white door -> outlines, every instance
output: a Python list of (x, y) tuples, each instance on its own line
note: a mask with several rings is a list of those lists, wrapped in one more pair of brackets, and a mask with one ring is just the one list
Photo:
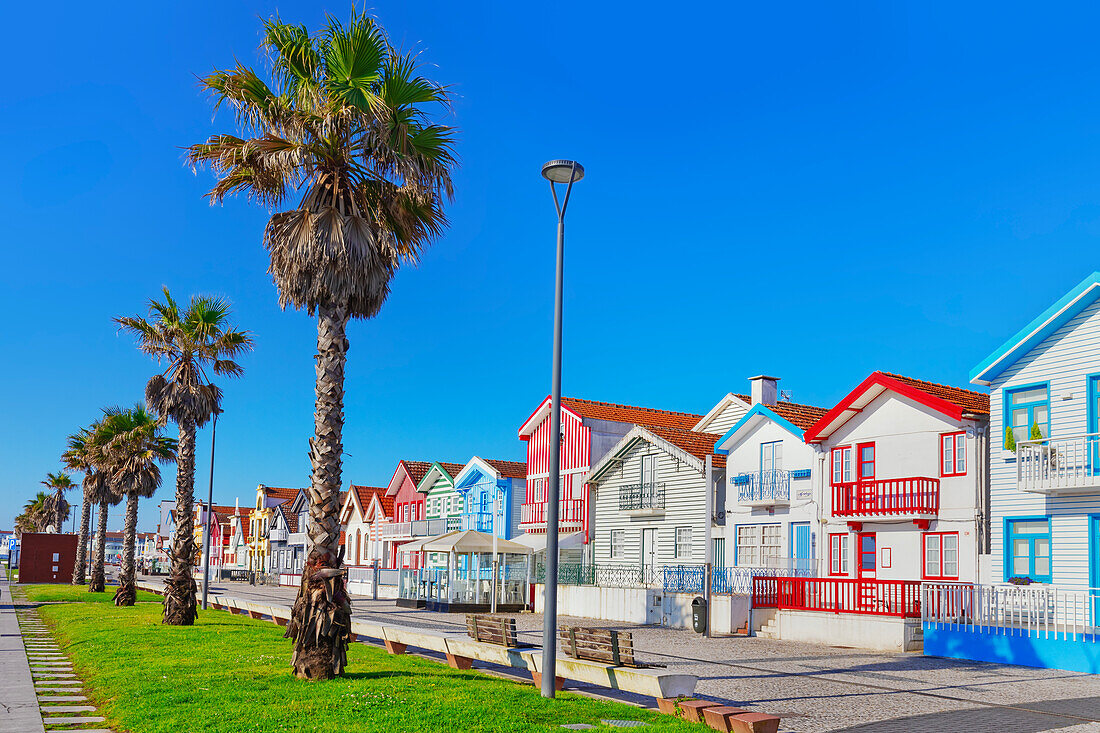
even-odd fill
[(642, 457), (642, 469), (640, 494), (642, 500), (641, 507), (651, 507), (655, 489), (656, 467), (656, 455), (648, 455)]
[(642, 539), (641, 554), (643, 570), (643, 581), (648, 581), (656, 572), (658, 552), (657, 539), (657, 530), (654, 528), (642, 529)]

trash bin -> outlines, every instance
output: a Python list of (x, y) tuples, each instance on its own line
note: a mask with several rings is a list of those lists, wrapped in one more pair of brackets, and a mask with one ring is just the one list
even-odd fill
[(708, 606), (706, 600), (700, 596), (694, 598), (692, 602), (692, 614), (693, 630), (700, 634), (705, 634), (707, 629)]

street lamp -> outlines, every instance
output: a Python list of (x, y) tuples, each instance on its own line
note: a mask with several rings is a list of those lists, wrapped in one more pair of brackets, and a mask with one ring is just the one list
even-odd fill
[(208, 594), (209, 584), (211, 532), (210, 527), (213, 515), (212, 510), (212, 492), (214, 472), (214, 461), (216, 442), (216, 428), (219, 411), (215, 411), (213, 416), (210, 469), (208, 489), (208, 499), (204, 524), (203, 540), (204, 544), (204, 552), (202, 598), (202, 609), (206, 610), (208, 606)]
[[(547, 493), (546, 526), (547, 538), (545, 563), (543, 653), (542, 697), (554, 698), (556, 690), (556, 650), (559, 500), (560, 488), (560, 438), (563, 284), (564, 252), (564, 218), (573, 184), (584, 177), (584, 167), (572, 160), (551, 160), (542, 166), (542, 176), (549, 181), (558, 217), (554, 324), (552, 361), (551, 434)], [(556, 184), (566, 184), (564, 197), (560, 201)]]

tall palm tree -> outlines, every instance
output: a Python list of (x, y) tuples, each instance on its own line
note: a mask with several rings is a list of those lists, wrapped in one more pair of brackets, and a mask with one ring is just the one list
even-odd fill
[(389, 42), (383, 29), (365, 14), (355, 14), (347, 26), (330, 17), (317, 33), (273, 19), (264, 24), (263, 48), (273, 63), (269, 80), (245, 66), (215, 71), (201, 81), (217, 101), (234, 109), (239, 135), (221, 133), (189, 148), (191, 166), (210, 166), (218, 180), (208, 195), (213, 203), (240, 191), (275, 209), (294, 197), (297, 204), (270, 217), (263, 238), (282, 307), (303, 308), (317, 319), (315, 435), (311, 440), (310, 551), (286, 635), (295, 641), (293, 667), (297, 676), (314, 679), (341, 674), (345, 665), (350, 616), (339, 554), (338, 494), (341, 486), (344, 383), (349, 318), (374, 318), (389, 294), (391, 279), (402, 264), (415, 263), (421, 251), (447, 226), (442, 204), (452, 196), (454, 128), (432, 121), (431, 110), (449, 110), (447, 90), (421, 75), (415, 57), (398, 52)]
[(118, 504), (122, 497), (111, 490), (108, 480), (108, 475), (101, 459), (97, 458), (96, 479), (90, 484), (85, 484), (86, 491), (90, 493), (90, 500), (98, 506), (98, 517), (96, 533), (94, 544), (94, 555), (91, 559), (91, 567), (89, 575), (88, 591), (94, 593), (100, 593), (105, 591), (105, 548), (109, 508)]
[(146, 386), (146, 402), (162, 421), (171, 420), (177, 424), (179, 432), (178, 444), (175, 516), (176, 524), (169, 576), (165, 585), (163, 623), (190, 626), (197, 615), (195, 583), (191, 573), (191, 559), (194, 552), (193, 513), (196, 431), (220, 412), (221, 390), (211, 382), (207, 373), (236, 378), (244, 372), (235, 359), (252, 348), (252, 341), (247, 332), (236, 330), (230, 323), (230, 306), (226, 300), (210, 297), (192, 297), (187, 307), (182, 310), (165, 287), (163, 302), (150, 300), (148, 306), (150, 320), (138, 316), (115, 318), (121, 327), (137, 337), (139, 350), (167, 363), (165, 371), (151, 378)]
[(54, 510), (53, 525), (57, 533), (63, 533), (63, 507), (67, 505), (64, 499), (64, 492), (76, 487), (70, 476), (63, 471), (47, 473), (47, 477), (41, 484), (54, 491), (52, 506)]
[(93, 424), (90, 428), (83, 428), (68, 437), (66, 449), (62, 455), (62, 462), (71, 470), (83, 472), (82, 485), (83, 490), (81, 518), (77, 551), (72, 579), (72, 585), (86, 584), (87, 552), (91, 508), (95, 501), (94, 497), (98, 495), (97, 485), (103, 483), (103, 476), (96, 471), (90, 459), (89, 443), (97, 424)]
[(115, 604), (121, 606), (134, 605), (136, 598), (136, 579), (135, 556), (137, 515), (139, 499), (152, 497), (160, 485), (161, 475), (158, 463), (173, 461), (176, 456), (176, 440), (161, 435), (159, 421), (139, 405), (126, 410), (114, 408), (107, 410), (97, 432), (104, 454), (104, 463), (107, 469), (107, 483), (113, 493), (126, 499), (126, 511), (124, 525), (123, 553), (118, 586), (114, 598)]

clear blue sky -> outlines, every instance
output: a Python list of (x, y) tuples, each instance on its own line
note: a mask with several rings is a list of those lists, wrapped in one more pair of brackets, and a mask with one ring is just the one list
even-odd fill
[[(344, 483), (385, 484), (399, 458), (465, 461), (472, 455), (523, 460), (517, 427), (548, 391), (555, 212), (538, 167), (549, 157), (576, 157), (588, 170), (569, 210), (564, 388), (568, 395), (700, 412), (759, 372), (778, 375), (797, 401), (830, 406), (874, 368), (965, 385), (969, 368), (1096, 267), (1100, 222), (1100, 56), (1095, 5), (835, 3), (756, 5), (458, 2), (379, 2), (375, 11), (398, 45), (421, 51), (437, 79), (453, 87), (462, 162), (450, 230), (415, 269), (401, 273), (381, 317), (351, 326)], [(299, 486), (308, 481), (307, 439), (312, 432), (314, 323), (302, 313), (279, 311), (260, 238), (268, 213), (240, 199), (212, 209), (202, 197), (212, 177), (184, 169), (180, 148), (231, 126), (199, 93), (194, 76), (235, 60), (258, 64), (259, 16), (318, 25), (320, 2), (70, 3), (48, 20), (36, 4), (8, 3), (0, 12), (8, 81), (0, 105), (6, 174), (0, 180), (4, 267), (0, 269), (3, 417), (0, 423), (0, 529), (56, 463), (66, 435), (95, 417), (100, 406), (138, 401), (153, 367), (110, 322), (113, 315), (135, 313), (165, 284), (178, 296), (213, 292), (233, 299), (237, 321), (256, 335), (244, 380), (226, 384), (216, 477), (217, 500), (251, 502), (256, 483)], [(209, 433), (200, 435), (198, 486), (205, 495)], [(142, 509), (142, 529), (155, 525), (153, 500)], [(174, 494), (174, 471), (168, 470), (158, 499)], [(346, 18), (348, 5), (329, 2), (328, 10)]]

